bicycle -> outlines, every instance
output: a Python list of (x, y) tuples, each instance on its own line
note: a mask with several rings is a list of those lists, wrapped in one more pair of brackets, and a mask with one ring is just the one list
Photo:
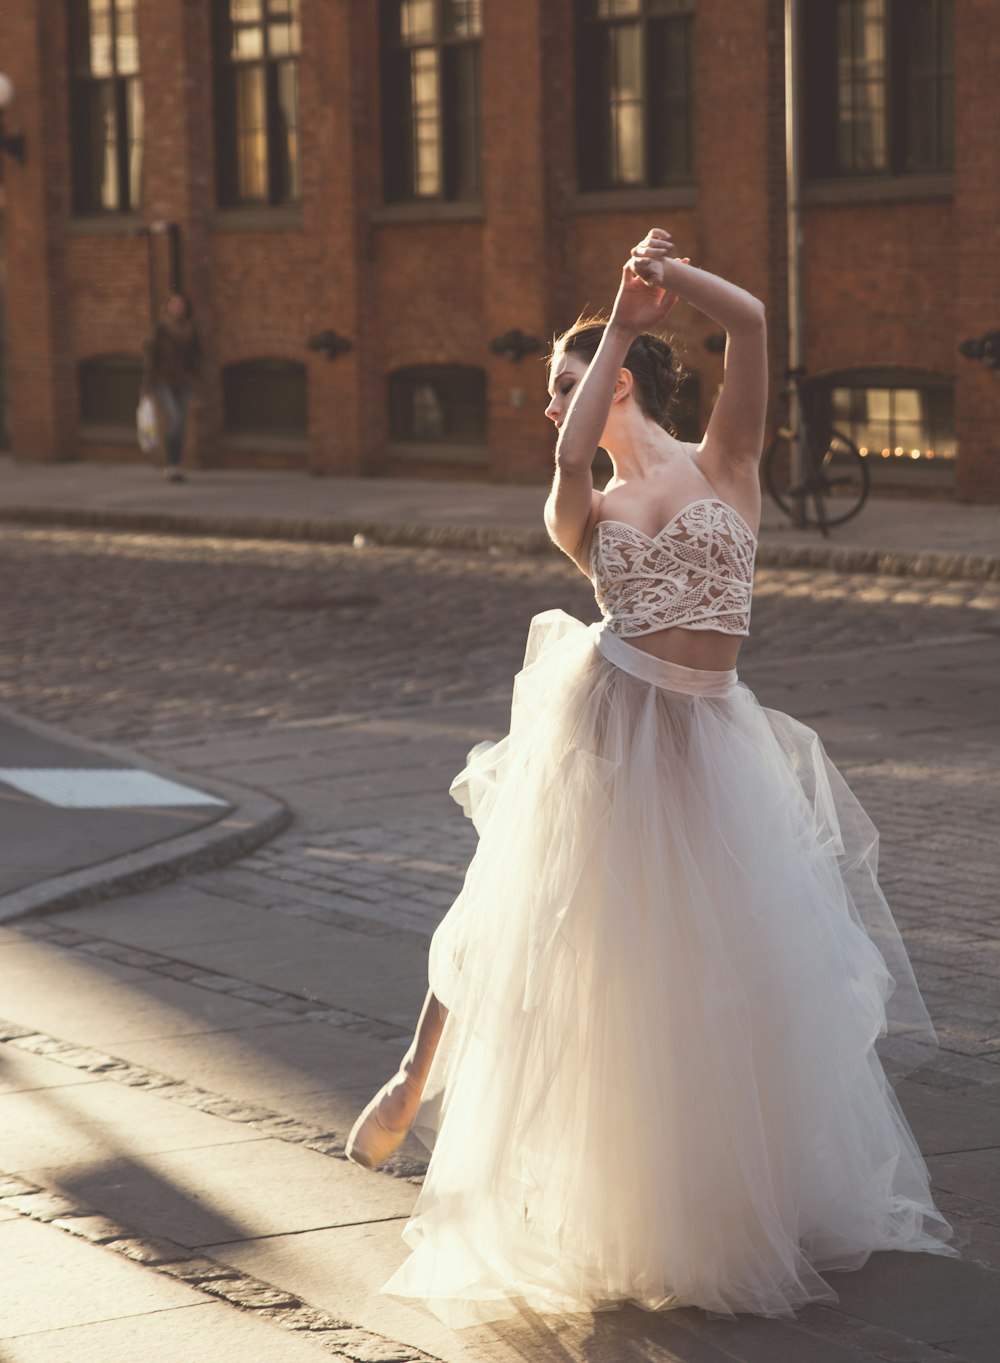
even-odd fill
[[(780, 509), (794, 520), (797, 502), (801, 502), (805, 524), (817, 527), (825, 537), (831, 526), (841, 525), (859, 513), (869, 496), (870, 480), (868, 465), (851, 439), (828, 424), (807, 416), (809, 393), (803, 367), (785, 372), (791, 386), (785, 390), (785, 397), (798, 396), (799, 427), (781, 426), (763, 454), (763, 471), (765, 484), (771, 497)], [(801, 478), (794, 479), (792, 453), (796, 440), (802, 453)]]

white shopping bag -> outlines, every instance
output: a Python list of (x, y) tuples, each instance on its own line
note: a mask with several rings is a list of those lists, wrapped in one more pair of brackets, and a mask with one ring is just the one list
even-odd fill
[(153, 400), (149, 395), (145, 395), (140, 398), (136, 411), (136, 427), (138, 444), (144, 454), (151, 455), (156, 453), (159, 443), (159, 436), (157, 410)]

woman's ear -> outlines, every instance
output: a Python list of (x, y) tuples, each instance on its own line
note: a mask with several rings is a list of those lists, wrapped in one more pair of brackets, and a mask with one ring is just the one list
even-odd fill
[(627, 398), (633, 390), (634, 380), (631, 371), (626, 368), (622, 368), (619, 372), (616, 382), (612, 400), (615, 402), (620, 402)]

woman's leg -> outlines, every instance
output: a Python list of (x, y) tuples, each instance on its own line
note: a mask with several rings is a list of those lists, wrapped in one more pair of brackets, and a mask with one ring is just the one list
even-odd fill
[(430, 989), (425, 998), (413, 1039), (402, 1060), (398, 1071), (373, 1098), (358, 1118), (347, 1141), (346, 1152), (349, 1158), (366, 1167), (373, 1168), (391, 1155), (401, 1143), (415, 1116), (447, 1016), (447, 1011)]

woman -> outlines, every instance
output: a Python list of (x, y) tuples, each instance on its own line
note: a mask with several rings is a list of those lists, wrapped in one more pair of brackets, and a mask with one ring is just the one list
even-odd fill
[[(404, 1236), (413, 1252), (384, 1290), (421, 1299), (452, 1324), (495, 1318), (528, 1306), (547, 1312), (589, 1311), (628, 1300), (650, 1309), (695, 1305), (717, 1312), (786, 1315), (809, 1302), (837, 1300), (821, 1270), (857, 1268), (878, 1248), (949, 1253), (950, 1228), (933, 1206), (926, 1168), (884, 1073), (882, 1058), (901, 1072), (928, 1057), (935, 1039), (904, 949), (876, 880), (877, 834), (810, 729), (760, 707), (733, 670), (749, 618), (767, 376), (764, 307), (744, 290), (672, 257), (670, 236), (657, 228), (631, 253), (608, 324), (577, 324), (554, 346), (547, 413), (559, 429), (555, 477), (544, 515), (552, 538), (593, 580), (604, 623), (588, 628), (555, 610), (534, 619), (505, 740), (476, 749), (452, 788), (481, 835), (463, 890), (431, 941), (429, 998), (404, 1064), (355, 1124), (347, 1154), (369, 1166), (388, 1156), (412, 1120), (434, 1147), (425, 1183)], [(666, 409), (677, 378), (668, 346), (653, 334), (681, 296), (727, 330), (725, 382), (701, 444), (683, 444), (666, 429)], [(598, 444), (610, 453), (614, 473), (603, 493), (593, 490), (590, 468)]]
[(166, 458), (165, 475), (168, 481), (184, 481), (181, 467), (187, 416), (191, 398), (193, 382), (200, 372), (200, 342), (193, 320), (193, 310), (189, 301), (181, 293), (173, 293), (163, 304), (159, 321), (143, 341), (144, 363), (142, 394), (151, 394), (158, 406)]

